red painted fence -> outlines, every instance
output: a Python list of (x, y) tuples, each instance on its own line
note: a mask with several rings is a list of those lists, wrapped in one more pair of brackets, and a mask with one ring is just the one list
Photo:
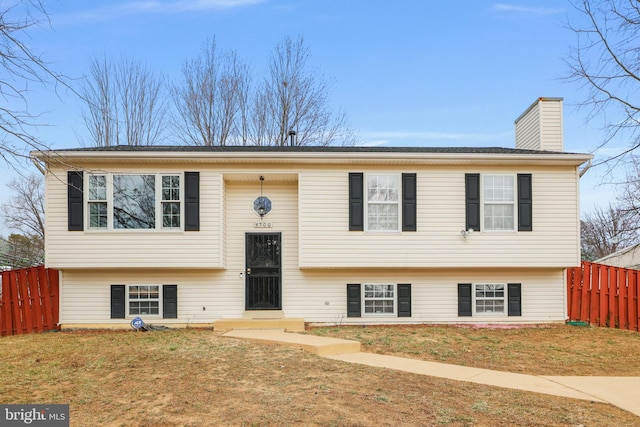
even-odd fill
[(640, 332), (640, 271), (587, 262), (582, 262), (581, 267), (569, 268), (567, 272), (567, 283), (568, 313), (570, 321), (583, 321), (595, 326), (604, 326), (612, 328), (626, 329)]
[(40, 266), (2, 272), (2, 291), (0, 295), (0, 336), (5, 336), (32, 333), (58, 329), (59, 313), (59, 280), (58, 271)]

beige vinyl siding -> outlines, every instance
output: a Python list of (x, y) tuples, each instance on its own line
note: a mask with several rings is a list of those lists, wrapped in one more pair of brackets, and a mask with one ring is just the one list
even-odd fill
[[(223, 266), (222, 237), (223, 220), (222, 215), (223, 199), (221, 174), (211, 171), (202, 171), (200, 175), (200, 231), (190, 232), (167, 230), (88, 230), (86, 226), (86, 202), (84, 215), (85, 231), (67, 231), (67, 170), (55, 170), (48, 176), (46, 189), (47, 207), (46, 236), (46, 266), (54, 268), (121, 268), (125, 266), (134, 267), (153, 268), (170, 266), (178, 268), (219, 268)], [(180, 173), (190, 169), (164, 168), (145, 169), (141, 168), (120, 168), (116, 170), (109, 170), (110, 173)], [(84, 179), (86, 184), (88, 172), (84, 172)]]
[(535, 103), (516, 123), (515, 130), (516, 144), (516, 148), (523, 149), (527, 149), (540, 150), (541, 145), (540, 114), (540, 103)]
[(227, 226), (226, 237), (228, 248), (226, 255), (227, 269), (218, 271), (205, 269), (179, 270), (172, 268), (175, 263), (168, 263), (164, 269), (138, 269), (126, 268), (115, 270), (66, 270), (63, 275), (63, 305), (61, 309), (61, 323), (74, 324), (85, 323), (92, 324), (104, 322), (111, 324), (123, 324), (131, 319), (110, 319), (110, 299), (109, 290), (111, 284), (178, 284), (178, 319), (153, 319), (150, 323), (208, 323), (219, 318), (241, 318), (245, 308), (245, 278), (240, 274), (245, 272), (245, 233), (282, 232), (282, 248), (283, 307), (292, 307), (296, 305), (296, 287), (306, 289), (298, 265), (297, 183), (266, 184), (263, 194), (271, 199), (273, 206), (271, 213), (264, 217), (263, 222), (272, 224), (272, 228), (254, 228), (259, 218), (253, 211), (253, 200), (261, 194), (255, 183), (226, 182), (226, 212)]
[[(290, 266), (290, 255), (285, 255), (283, 310), (285, 316), (291, 318), (304, 318), (306, 322), (336, 324), (430, 323), (558, 322), (565, 320), (565, 288), (563, 271), (559, 269), (504, 269), (498, 270), (476, 269), (443, 269), (349, 270), (327, 269), (300, 272)], [(124, 319), (110, 319), (110, 284), (178, 284), (178, 319), (168, 319), (142, 316), (146, 322), (154, 324), (208, 324), (223, 318), (241, 318), (244, 311), (244, 280), (240, 279), (236, 268), (228, 272), (205, 270), (69, 270), (63, 273), (60, 322), (64, 324), (83, 325), (127, 325), (132, 317)], [(346, 316), (346, 283), (411, 283), (412, 317), (366, 316), (351, 319)], [(505, 315), (458, 317), (457, 283), (522, 283), (522, 316), (510, 317)], [(285, 241), (287, 247), (293, 243)]]
[(557, 151), (563, 151), (563, 116), (562, 99), (558, 98), (540, 98), (520, 117), (516, 121), (515, 131), (516, 135), (516, 148), (523, 149)]
[[(422, 169), (402, 170), (357, 168), (363, 172), (417, 172), (417, 232), (378, 233), (374, 232), (354, 232), (348, 230), (348, 170), (304, 172), (300, 174), (300, 267), (305, 268), (357, 267), (362, 268), (393, 267), (411, 268), (472, 267), (565, 267), (579, 264), (577, 211), (578, 201), (576, 171), (571, 168), (530, 168), (525, 171), (521, 169), (477, 167), (470, 169), (459, 167), (431, 167)], [(483, 174), (504, 174), (531, 173), (533, 184), (533, 232), (501, 232), (481, 231), (464, 238), (461, 233), (465, 226), (465, 175), (468, 171)]]
[(540, 134), (541, 140), (541, 149), (551, 151), (563, 151), (563, 137), (562, 102), (556, 100), (554, 101), (545, 101), (541, 102), (540, 118), (541, 128)]
[[(448, 270), (444, 269), (428, 270), (360, 270), (327, 270), (305, 271), (303, 276), (306, 289), (296, 288), (299, 293), (295, 306), (287, 310), (287, 314), (292, 317), (303, 317), (308, 322), (344, 324), (407, 323), (435, 322), (440, 323), (521, 322), (545, 322), (565, 320), (565, 288), (563, 271), (546, 269), (500, 270)], [(358, 318), (347, 318), (346, 313), (346, 287), (347, 283), (391, 283), (395, 284), (406, 283), (411, 284), (412, 304), (412, 317), (365, 316)], [(472, 317), (458, 317), (457, 312), (458, 308), (457, 283), (522, 283), (522, 316), (493, 315), (476, 315)]]

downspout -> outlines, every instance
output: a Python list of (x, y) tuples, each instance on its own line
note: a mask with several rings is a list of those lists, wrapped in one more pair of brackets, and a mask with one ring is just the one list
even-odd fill
[(579, 171), (579, 178), (581, 178), (592, 166), (592, 159), (589, 159), (588, 163), (587, 164), (583, 169)]
[(44, 167), (42, 165), (36, 158), (32, 157), (29, 158), (36, 167), (42, 174), (44, 176), (46, 176), (46, 171)]

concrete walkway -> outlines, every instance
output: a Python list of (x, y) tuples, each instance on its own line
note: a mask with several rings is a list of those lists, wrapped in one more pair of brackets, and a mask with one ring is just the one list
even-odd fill
[(435, 377), (546, 394), (598, 402), (608, 403), (640, 416), (640, 377), (610, 377), (540, 376), (520, 374), (418, 360), (361, 352), (359, 342), (319, 336), (288, 333), (281, 330), (233, 330), (222, 335), (223, 336), (296, 347), (335, 360)]

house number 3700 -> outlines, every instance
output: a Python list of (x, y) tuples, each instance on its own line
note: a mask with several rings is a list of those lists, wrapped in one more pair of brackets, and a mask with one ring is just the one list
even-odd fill
[(254, 224), (254, 228), (272, 228), (272, 223), (268, 222), (257, 222)]

